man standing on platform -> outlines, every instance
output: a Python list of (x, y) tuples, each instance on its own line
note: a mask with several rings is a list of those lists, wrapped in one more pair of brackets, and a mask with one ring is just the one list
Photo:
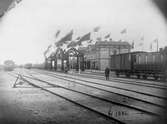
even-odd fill
[(110, 69), (107, 67), (106, 66), (105, 73), (106, 80), (109, 80)]

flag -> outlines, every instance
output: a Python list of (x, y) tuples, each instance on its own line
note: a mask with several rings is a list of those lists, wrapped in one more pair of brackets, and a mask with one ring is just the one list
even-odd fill
[(74, 40), (76, 41), (71, 41), (67, 46), (67, 48), (72, 47), (78, 46), (77, 45), (77, 41), (79, 41), (81, 37), (78, 37)]
[(80, 44), (84, 41), (90, 40), (90, 37), (91, 33), (90, 32), (81, 37), (77, 43), (78, 45), (82, 45)]
[(51, 45), (49, 45), (47, 49), (48, 50), (53, 46)]
[(139, 46), (143, 46), (143, 43), (139, 43)]
[(157, 44), (157, 53), (159, 49), (158, 42), (158, 38), (156, 38), (153, 42)]
[(56, 39), (59, 35), (60, 33), (60, 30), (57, 30), (56, 34), (55, 35)]
[(23, 0), (13, 0), (7, 9), (7, 11), (9, 11), (14, 8), (15, 8), (17, 4), (18, 4)]
[(16, 3), (19, 3), (23, 0), (16, 0)]
[(69, 33), (59, 40), (62, 42), (71, 41), (72, 39), (73, 31), (72, 29)]
[(47, 51), (46, 49), (44, 52), (44, 57), (46, 55)]
[(76, 40), (80, 40), (80, 37), (77, 37)]
[(150, 45), (150, 49), (152, 52), (152, 42)]
[(74, 41), (70, 42), (67, 46), (67, 48), (74, 47), (77, 45), (77, 42)]
[(110, 37), (110, 34), (109, 34), (104, 37), (106, 39)]
[(56, 43), (55, 42), (56, 46), (61, 46), (67, 42), (65, 41), (71, 41), (72, 40), (73, 30), (71, 30), (71, 31), (57, 42)]
[(45, 52), (44, 53), (45, 56), (46, 54), (52, 46), (53, 45), (49, 45)]
[(122, 42), (121, 38), (118, 42)]
[(93, 40), (92, 39), (88, 41), (88, 43), (92, 43)]
[(98, 32), (100, 29), (100, 27), (98, 26), (93, 29), (94, 32)]
[(112, 38), (110, 38), (109, 41), (112, 41)]
[(133, 40), (131, 47), (133, 50), (134, 48), (134, 42)]
[(102, 41), (102, 38), (101, 37), (97, 37), (96, 40), (98, 41)]
[(9, 6), (7, 10), (8, 11), (9, 11), (14, 8), (15, 8), (17, 3), (14, 1), (9, 5)]
[(119, 33), (123, 34), (127, 33), (127, 29), (126, 28), (124, 29)]
[(157, 37), (156, 39), (153, 40), (153, 42), (157, 43), (158, 41)]
[(144, 37), (143, 35), (140, 39), (140, 40), (144, 41)]

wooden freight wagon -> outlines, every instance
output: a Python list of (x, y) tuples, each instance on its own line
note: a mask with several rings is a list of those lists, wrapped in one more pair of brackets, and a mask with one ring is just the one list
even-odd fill
[(148, 76), (153, 77), (156, 79), (157, 79), (160, 77), (166, 78), (167, 76), (167, 55), (159, 52), (130, 52), (132, 53), (127, 53), (116, 55), (112, 55), (110, 61), (110, 67), (111, 71), (115, 71), (116, 75), (118, 76), (121, 74), (123, 74), (127, 76), (128, 77), (131, 75), (136, 75), (139, 79), (141, 76), (146, 79)]
[(116, 75), (119, 76), (121, 74), (125, 74), (128, 78), (130, 75), (134, 75), (135, 74), (133, 66), (135, 61), (136, 61), (136, 55), (140, 53), (145, 53), (143, 52), (132, 52), (130, 53), (126, 53), (114, 55), (111, 55), (110, 62), (110, 67), (111, 71), (115, 71)]
[(133, 68), (134, 66), (134, 71), (137, 73), (138, 77), (143, 76), (143, 78), (147, 78), (149, 76), (154, 77), (156, 79), (160, 78), (158, 77), (163, 77), (166, 69), (166, 55), (159, 52), (149, 52), (145, 53), (141, 53), (136, 55), (136, 61), (134, 63)]

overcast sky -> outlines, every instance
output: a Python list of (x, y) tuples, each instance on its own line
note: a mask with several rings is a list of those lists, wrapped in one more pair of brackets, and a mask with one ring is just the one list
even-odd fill
[[(0, 63), (7, 59), (12, 59), (18, 64), (26, 63), (28, 62), (39, 63), (44, 61), (43, 53), (47, 46), (56, 42), (54, 37), (57, 30), (61, 29), (60, 37), (64, 35), (72, 29), (74, 29), (74, 38), (78, 36), (83, 35), (93, 30), (94, 27), (98, 26), (102, 27), (101, 28), (98, 33), (91, 35), (94, 37), (104, 36), (110, 32), (113, 40), (120, 40), (120, 39), (128, 41), (130, 44), (134, 39), (135, 45), (135, 50), (141, 50), (142, 48), (138, 45), (143, 42), (143, 50), (150, 50), (150, 45), (154, 39), (158, 38), (159, 43), (159, 47), (164, 47), (167, 43), (167, 24), (161, 13), (151, 1), (152, 0), (85, 0), (24, 0), (5, 15), (0, 22)], [(119, 33), (125, 28), (127, 29), (127, 33), (122, 35)], [(153, 43), (153, 51), (157, 50), (156, 49), (156, 43)], [(144, 36), (144, 41), (139, 40)]]

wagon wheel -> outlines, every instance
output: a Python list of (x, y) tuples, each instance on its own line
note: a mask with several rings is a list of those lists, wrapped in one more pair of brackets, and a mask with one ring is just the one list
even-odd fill
[(154, 79), (157, 80), (158, 80), (159, 76), (155, 75), (154, 74)]
[(138, 73), (137, 78), (140, 79), (140, 75)]
[(116, 76), (119, 77), (119, 72), (116, 72)]
[(143, 79), (147, 79), (147, 75), (145, 75), (147, 74), (143, 75)]
[(162, 79), (164, 81), (166, 81), (167, 77), (167, 69), (166, 69), (163, 74)]
[(126, 77), (128, 77), (129, 79), (130, 75), (129, 73), (128, 73), (126, 73)]
[(166, 77), (167, 78), (165, 75), (161, 77), (160, 80), (162, 81), (166, 81)]

